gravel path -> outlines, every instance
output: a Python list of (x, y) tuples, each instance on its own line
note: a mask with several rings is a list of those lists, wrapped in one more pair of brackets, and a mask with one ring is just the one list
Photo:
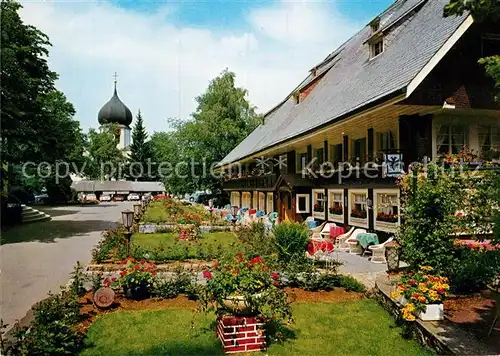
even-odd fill
[(17, 226), (2, 234), (2, 244), (0, 248), (0, 285), (1, 289), (0, 316), (6, 324), (12, 326), (16, 319), (23, 317), (32, 305), (46, 296), (49, 291), (59, 291), (59, 286), (68, 282), (69, 274), (78, 260), (84, 264), (90, 261), (92, 247), (100, 240), (102, 231), (117, 224), (121, 218), (121, 211), (132, 208), (133, 203), (125, 202), (119, 202), (90, 206), (67, 206), (46, 209), (42, 209), (53, 217), (51, 221)]

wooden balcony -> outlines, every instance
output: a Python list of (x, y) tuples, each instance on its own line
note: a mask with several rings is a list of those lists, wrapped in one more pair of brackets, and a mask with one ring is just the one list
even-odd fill
[(249, 177), (244, 177), (232, 179), (227, 180), (222, 182), (222, 188), (225, 190), (250, 190), (272, 191), (277, 183), (278, 175), (276, 174), (264, 174), (266, 175), (261, 175)]

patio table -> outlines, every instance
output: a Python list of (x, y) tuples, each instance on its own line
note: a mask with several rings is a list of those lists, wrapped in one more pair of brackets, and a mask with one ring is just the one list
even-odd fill
[(377, 234), (373, 233), (359, 233), (356, 238), (362, 248), (365, 249), (370, 245), (375, 245), (379, 244), (379, 240)]

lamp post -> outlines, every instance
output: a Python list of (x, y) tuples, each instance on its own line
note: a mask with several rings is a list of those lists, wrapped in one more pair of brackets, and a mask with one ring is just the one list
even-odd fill
[(140, 204), (134, 204), (133, 209), (134, 207), (134, 221), (137, 228), (138, 228), (138, 224), (140, 220), (141, 214), (142, 205)]
[(385, 245), (385, 249), (386, 257), (388, 272), (395, 272), (399, 270), (399, 262), (401, 250), (401, 245), (395, 240), (393, 240)]
[(124, 234), (126, 238), (126, 251), (127, 257), (129, 256), (130, 248), (130, 242), (132, 234), (131, 228), (133, 224), (133, 222), (134, 212), (130, 210), (126, 210), (122, 212), (122, 221), (124, 228), (125, 226), (126, 231)]

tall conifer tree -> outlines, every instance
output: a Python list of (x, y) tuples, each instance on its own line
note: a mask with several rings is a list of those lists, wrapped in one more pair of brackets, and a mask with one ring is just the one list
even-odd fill
[[(152, 149), (149, 141), (147, 141), (148, 137), (144, 124), (140, 110), (139, 109), (132, 133), (132, 143), (130, 147), (129, 169), (127, 171), (131, 179), (136, 179), (139, 181), (147, 181), (154, 180), (154, 167), (149, 163), (152, 159)], [(148, 167), (151, 167), (151, 171), (148, 171)]]

